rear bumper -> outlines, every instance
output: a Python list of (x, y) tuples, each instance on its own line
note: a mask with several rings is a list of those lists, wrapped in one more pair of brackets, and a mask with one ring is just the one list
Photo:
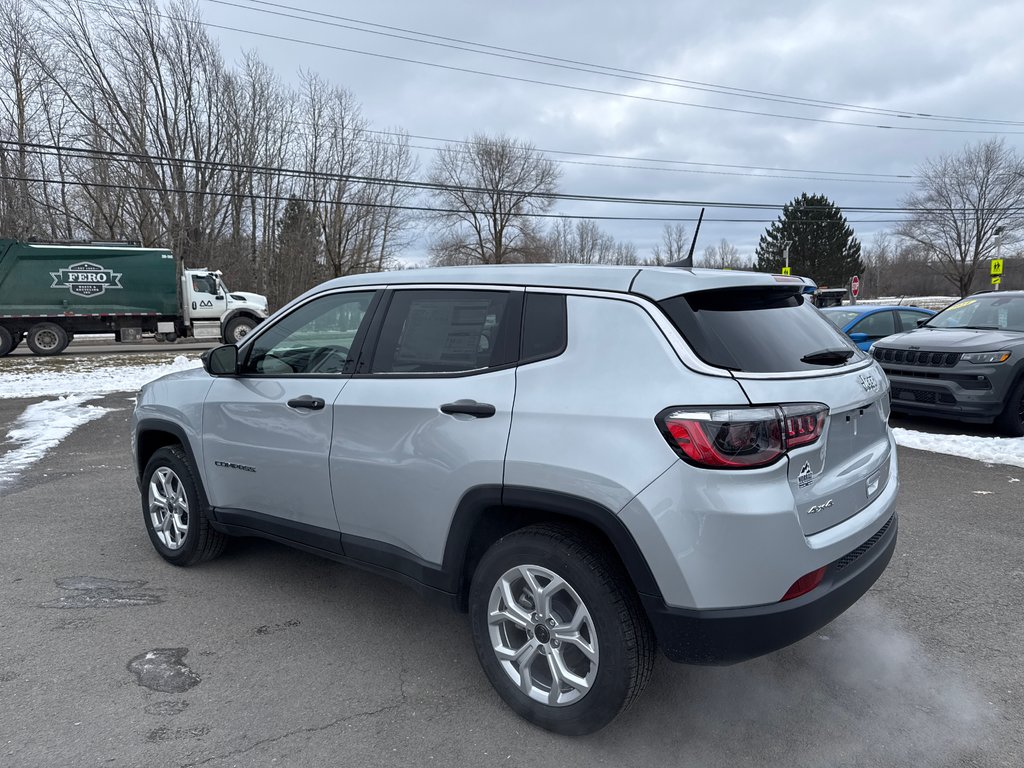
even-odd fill
[(810, 593), (786, 602), (743, 608), (697, 610), (669, 607), (659, 598), (640, 595), (662, 650), (671, 661), (696, 664), (728, 665), (777, 650), (800, 640), (832, 621), (861, 597), (879, 577), (891, 559), (897, 540), (897, 516), (894, 512), (886, 523), (864, 544), (829, 565), (822, 583)]

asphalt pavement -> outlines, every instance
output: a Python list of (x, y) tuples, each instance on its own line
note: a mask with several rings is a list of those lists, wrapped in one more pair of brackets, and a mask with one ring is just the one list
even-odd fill
[[(177, 569), (157, 557), (145, 534), (129, 451), (130, 394), (118, 394), (93, 402), (115, 410), (75, 432), (11, 486), (0, 490), (0, 765), (15, 768), (66, 766), (400, 766), (830, 766), (1024, 766), (1024, 470), (909, 450), (901, 450), (900, 539), (892, 564), (867, 597), (826, 628), (791, 648), (727, 669), (678, 666), (659, 658), (652, 683), (634, 707), (596, 735), (574, 739), (552, 735), (523, 722), (502, 704), (477, 665), (466, 619), (394, 582), (262, 540), (236, 540), (223, 557), (197, 568)], [(0, 436), (32, 400), (0, 400)]]

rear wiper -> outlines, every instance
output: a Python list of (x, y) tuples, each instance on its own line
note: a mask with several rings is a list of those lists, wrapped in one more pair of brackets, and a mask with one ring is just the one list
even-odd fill
[(801, 358), (801, 362), (816, 365), (839, 365), (845, 363), (854, 354), (854, 350), (843, 348), (837, 349), (826, 349), (805, 355)]

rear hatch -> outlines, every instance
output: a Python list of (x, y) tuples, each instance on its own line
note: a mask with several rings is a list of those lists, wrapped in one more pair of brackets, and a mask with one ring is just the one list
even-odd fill
[(856, 514), (876, 497), (889, 481), (888, 384), (880, 368), (806, 300), (797, 286), (753, 286), (697, 291), (658, 302), (699, 358), (708, 365), (726, 371), (740, 384), (752, 405), (823, 404), (829, 411), (817, 441), (788, 451), (784, 462), (803, 530), (808, 535), (825, 530)]

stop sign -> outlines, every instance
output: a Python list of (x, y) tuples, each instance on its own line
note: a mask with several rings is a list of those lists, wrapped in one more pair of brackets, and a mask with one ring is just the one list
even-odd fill
[(851, 293), (854, 298), (859, 297), (860, 281), (859, 276), (854, 275), (851, 281)]

